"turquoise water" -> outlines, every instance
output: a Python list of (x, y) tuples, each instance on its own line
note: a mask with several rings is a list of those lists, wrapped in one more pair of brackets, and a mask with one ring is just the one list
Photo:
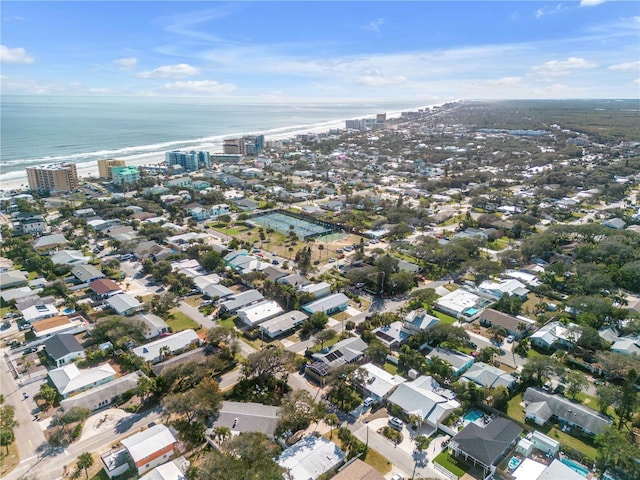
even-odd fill
[(478, 419), (483, 417), (484, 413), (476, 409), (473, 409), (463, 416), (464, 420), (469, 420), (467, 421), (474, 422)]
[(521, 462), (521, 460), (517, 457), (514, 456), (509, 460), (508, 467), (509, 470), (515, 470)]
[(467, 315), (471, 316), (477, 313), (478, 311), (478, 309), (474, 308), (467, 308), (463, 313)]
[(581, 465), (567, 458), (562, 458), (561, 462), (582, 476), (585, 477), (589, 474), (589, 470), (584, 467)]

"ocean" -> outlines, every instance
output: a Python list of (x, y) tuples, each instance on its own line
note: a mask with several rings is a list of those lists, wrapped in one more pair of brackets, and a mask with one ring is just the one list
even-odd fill
[(235, 99), (59, 96), (7, 96), (0, 98), (0, 189), (3, 181), (13, 183), (24, 178), (26, 183), (25, 167), (64, 161), (77, 163), (80, 176), (96, 169), (96, 161), (101, 158), (118, 158), (133, 164), (155, 163), (163, 160), (165, 151), (180, 149), (222, 152), (222, 139), (251, 134), (263, 134), (269, 139), (294, 137), (298, 133), (326, 131), (332, 128), (344, 128), (344, 120), (425, 107), (404, 101), (398, 102), (359, 101), (334, 103), (326, 102), (285, 102), (281, 99), (256, 103)]

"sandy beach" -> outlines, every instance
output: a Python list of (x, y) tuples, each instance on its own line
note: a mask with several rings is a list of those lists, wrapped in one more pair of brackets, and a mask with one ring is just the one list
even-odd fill
[[(327, 132), (333, 129), (344, 129), (346, 119), (327, 122), (305, 128), (298, 131), (282, 133), (281, 134), (275, 133), (265, 135), (265, 141), (271, 141), (282, 140), (295, 138), (296, 135), (309, 133), (316, 134)], [(18, 176), (14, 173), (13, 178), (8, 178), (4, 175), (0, 176), (0, 191), (28, 191), (28, 182), (25, 170), (22, 175)], [(165, 158), (163, 153), (154, 152), (127, 156), (124, 160), (129, 165), (143, 166), (144, 165), (153, 165), (164, 162)], [(79, 178), (98, 177), (98, 171), (97, 160), (89, 162), (80, 162), (76, 163)], [(222, 153), (221, 142), (215, 142), (213, 143), (200, 143), (192, 148), (181, 150), (189, 150), (208, 151), (212, 153)], [(387, 119), (393, 119), (401, 117), (401, 111), (387, 112)], [(437, 106), (441, 106), (444, 102), (439, 104), (417, 107), (408, 110), (414, 110), (427, 108)], [(371, 118), (376, 116), (374, 115), (354, 117), (351, 118)], [(259, 134), (259, 132), (250, 132), (244, 135), (252, 135)]]

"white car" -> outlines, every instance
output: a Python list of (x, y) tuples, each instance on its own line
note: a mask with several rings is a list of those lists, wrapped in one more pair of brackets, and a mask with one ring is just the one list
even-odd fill
[(513, 335), (508, 335), (506, 339), (507, 343), (513, 343), (513, 342), (515, 338)]
[(404, 476), (402, 474), (396, 473), (391, 478), (391, 480), (404, 480)]

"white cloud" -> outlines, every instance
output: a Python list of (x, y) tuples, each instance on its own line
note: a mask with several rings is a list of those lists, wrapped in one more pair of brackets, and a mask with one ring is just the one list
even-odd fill
[(574, 57), (570, 57), (566, 60), (561, 61), (553, 60), (540, 65), (532, 67), (533, 73), (545, 76), (561, 76), (570, 74), (573, 70), (591, 68), (595, 67), (597, 65), (582, 58)]
[(229, 93), (236, 90), (236, 86), (229, 83), (221, 83), (211, 80), (204, 80), (202, 81), (179, 81), (166, 83), (163, 87), (164, 90), (172, 91), (173, 93), (188, 94), (208, 94)]
[(603, 3), (607, 0), (581, 0), (580, 2), (580, 6), (583, 7), (589, 7), (598, 5)]
[(558, 4), (554, 7), (547, 6), (537, 9), (535, 13), (536, 18), (541, 18), (544, 16), (556, 14), (568, 9), (569, 8), (561, 4)]
[(542, 88), (538, 88), (533, 90), (534, 93), (541, 98), (550, 98), (559, 96), (564, 97), (569, 93), (575, 95), (577, 93), (577, 89), (564, 84), (560, 84), (556, 83)]
[(362, 27), (366, 30), (368, 30), (376, 32), (380, 32), (380, 28), (385, 22), (386, 21), (382, 18), (378, 18), (378, 19), (372, 21), (364, 27)]
[(501, 77), (503, 78), (484, 80), (483, 84), (491, 86), (514, 87), (520, 86), (522, 83), (522, 77), (513, 76), (515, 77)]
[(375, 74), (373, 75), (364, 75), (357, 78), (356, 83), (367, 86), (372, 86), (376, 87), (380, 86), (395, 85), (406, 83), (407, 79), (405, 76), (387, 76)]
[(146, 79), (157, 78), (183, 78), (200, 74), (200, 68), (185, 64), (162, 66), (150, 71), (140, 73), (135, 76)]
[(608, 70), (619, 71), (635, 71), (640, 70), (640, 61), (633, 61), (629, 62), (625, 62), (617, 64), (612, 65), (608, 67)]
[(132, 58), (123, 58), (115, 60), (114, 59), (114, 63), (118, 69), (125, 71), (127, 71), (135, 69), (137, 65), (138, 59), (136, 58), (130, 57)]
[(0, 61), (3, 63), (26, 64), (34, 64), (34, 59), (27, 53), (25, 49), (20, 47), (12, 48), (8, 47), (4, 45), (0, 45)]
[(95, 94), (108, 94), (112, 93), (112, 90), (108, 88), (89, 88), (88, 91), (88, 93)]

